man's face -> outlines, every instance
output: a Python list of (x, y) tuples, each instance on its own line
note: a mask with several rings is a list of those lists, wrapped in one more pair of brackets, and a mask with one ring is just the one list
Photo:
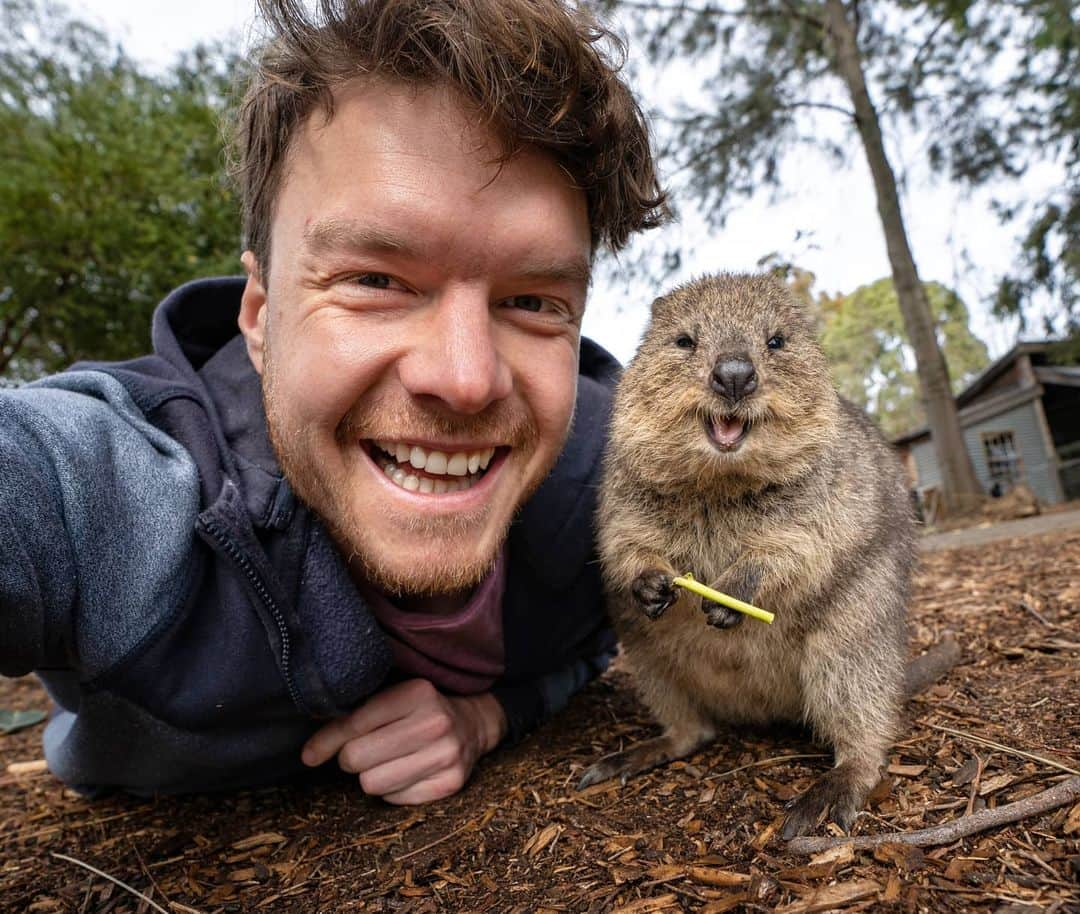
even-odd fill
[(575, 399), (580, 324), (588, 285), (590, 236), (585, 197), (551, 159), (528, 151), (500, 167), (490, 164), (499, 149), (490, 133), (478, 128), (449, 92), (369, 80), (336, 93), (333, 119), (314, 114), (294, 141), (275, 211), (268, 277), (245, 253), (249, 274), (240, 321), (253, 363), (262, 376), (271, 439), (286, 475), (299, 495), (325, 520), (346, 554), (370, 580), (388, 591), (409, 595), (454, 594), (474, 585), (490, 567), (516, 510), (550, 470), (566, 438)]

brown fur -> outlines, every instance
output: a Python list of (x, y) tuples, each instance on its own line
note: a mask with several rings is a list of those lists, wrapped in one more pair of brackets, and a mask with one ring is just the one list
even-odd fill
[[(714, 738), (718, 723), (802, 721), (835, 750), (836, 767), (793, 804), (784, 833), (789, 837), (812, 829), (829, 815), (848, 828), (874, 785), (899, 721), (906, 650), (905, 610), (915, 553), (910, 505), (899, 463), (868, 417), (836, 395), (809, 315), (780, 283), (762, 276), (720, 275), (684, 285), (654, 303), (651, 325), (617, 392), (598, 517), (600, 549), (611, 614), (643, 700), (666, 729), (662, 736), (600, 761), (587, 772), (583, 784), (635, 772), (687, 755)], [(684, 572), (777, 615), (770, 627), (670, 586), (670, 577)], [(714, 366), (736, 354), (753, 363), (758, 389), (734, 403), (710, 385)], [(713, 418), (733, 414), (749, 420), (749, 431), (736, 451), (720, 452), (706, 430)], [(778, 333), (785, 337), (782, 349), (766, 345)], [(679, 348), (680, 336), (691, 337), (694, 348)]]

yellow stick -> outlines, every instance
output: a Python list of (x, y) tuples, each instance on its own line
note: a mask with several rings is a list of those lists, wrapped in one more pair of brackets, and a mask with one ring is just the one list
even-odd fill
[(679, 577), (674, 578), (672, 583), (708, 599), (764, 622), (771, 625), (774, 620), (774, 614), (720, 592), (698, 582), (689, 573)]

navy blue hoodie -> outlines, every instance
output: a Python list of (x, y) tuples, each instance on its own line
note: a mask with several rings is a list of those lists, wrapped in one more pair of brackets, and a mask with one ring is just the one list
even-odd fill
[[(36, 671), (59, 706), (43, 738), (51, 771), (86, 792), (118, 787), (140, 793), (221, 789), (270, 782), (300, 770), (299, 747), (326, 718), (352, 710), (393, 674), (389, 647), (322, 523), (294, 495), (277, 464), (267, 435), (260, 385), (236, 328), (242, 279), (191, 282), (160, 304), (153, 322), (154, 354), (126, 363), (88, 364), (16, 390), (0, 391), (0, 673), (11, 677)], [(571, 695), (606, 666), (615, 645), (603, 613), (592, 531), (600, 458), (618, 363), (600, 347), (583, 339), (576, 411), (569, 440), (554, 469), (511, 526), (504, 603), (505, 674), (492, 690), (507, 713), (510, 740), (518, 739), (565, 704)]]

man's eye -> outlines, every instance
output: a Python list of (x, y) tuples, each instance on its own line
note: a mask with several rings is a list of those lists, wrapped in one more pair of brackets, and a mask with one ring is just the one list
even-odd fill
[(538, 313), (543, 310), (545, 304), (545, 300), (539, 296), (533, 295), (518, 295), (507, 300), (507, 304), (514, 308), (535, 313)]
[(389, 275), (378, 273), (367, 273), (356, 276), (354, 281), (360, 285), (372, 288), (381, 289), (386, 289), (390, 287), (393, 281)]

